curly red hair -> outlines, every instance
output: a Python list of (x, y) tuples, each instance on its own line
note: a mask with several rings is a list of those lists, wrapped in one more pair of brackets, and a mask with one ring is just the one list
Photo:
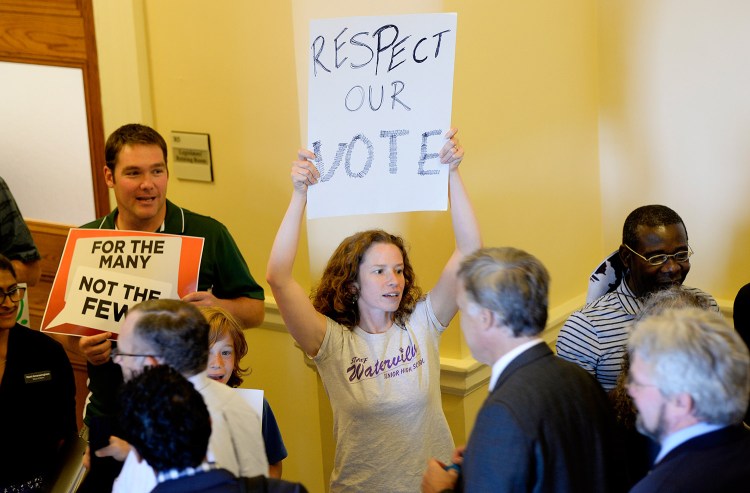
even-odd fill
[(355, 285), (359, 274), (359, 268), (367, 251), (374, 243), (391, 244), (397, 247), (402, 254), (404, 267), (403, 273), (405, 282), (403, 295), (399, 307), (393, 314), (394, 323), (403, 326), (422, 296), (422, 291), (416, 284), (416, 277), (408, 256), (403, 238), (378, 229), (359, 232), (343, 240), (330, 258), (317, 288), (313, 290), (311, 297), (315, 309), (322, 314), (351, 329), (359, 324), (360, 315), (356, 302), (359, 294)]
[(248, 346), (240, 323), (234, 316), (222, 308), (214, 306), (208, 306), (199, 308), (209, 324), (209, 348), (228, 334), (232, 341), (235, 355), (234, 366), (232, 373), (227, 383), (229, 387), (238, 387), (243, 381), (243, 376), (250, 374), (250, 369), (240, 367), (241, 360), (248, 352)]

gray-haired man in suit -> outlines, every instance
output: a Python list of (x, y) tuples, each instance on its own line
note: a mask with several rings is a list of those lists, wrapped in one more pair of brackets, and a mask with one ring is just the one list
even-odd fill
[(549, 275), (541, 262), (528, 253), (512, 248), (492, 248), (478, 251), (463, 261), (459, 274), (458, 304), (461, 311), (461, 327), (474, 357), (479, 361), (492, 366), (489, 396), (483, 404), (466, 448), (457, 448), (453, 461), (462, 465), (460, 475), (434, 459), (429, 462), (423, 481), (423, 492), (458, 491), (548, 491), (581, 493), (618, 491), (624, 487), (619, 478), (617, 455), (613, 439), (613, 421), (606, 396), (594, 378), (576, 365), (556, 357), (539, 336), (545, 327), (547, 316)]

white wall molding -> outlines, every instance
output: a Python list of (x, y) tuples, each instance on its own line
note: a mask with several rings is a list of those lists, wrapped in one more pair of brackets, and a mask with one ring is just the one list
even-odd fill
[[(446, 394), (465, 396), (488, 384), (491, 374), (490, 367), (477, 361), (472, 356), (461, 358), (440, 357), (441, 372), (441, 391)], [(557, 336), (562, 326), (572, 312), (583, 306), (585, 299), (585, 293), (551, 309), (547, 325), (542, 335), (545, 342), (554, 350)], [(265, 302), (265, 320), (260, 329), (286, 332), (286, 328), (279, 312), (277, 305), (272, 297), (268, 297)], [(731, 324), (733, 310), (732, 309), (732, 301), (717, 299), (721, 312)], [(303, 354), (304, 362), (311, 368), (316, 369), (313, 361)]]

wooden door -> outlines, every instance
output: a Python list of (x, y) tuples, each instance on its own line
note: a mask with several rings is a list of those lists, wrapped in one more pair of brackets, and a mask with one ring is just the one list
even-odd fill
[[(92, 4), (91, 0), (0, 0), (0, 61), (77, 68), (82, 70), (87, 120), (88, 136), (96, 215), (100, 216), (109, 212), (109, 198), (102, 171), (104, 151), (104, 140), (99, 79)], [(31, 319), (33, 328), (38, 327), (57, 268), (68, 227), (31, 223), (32, 233), (43, 257), (43, 274), (41, 282), (29, 290)], [(68, 352), (75, 373), (77, 389), (77, 407), (81, 410), (88, 392), (85, 384), (87, 375), (85, 361), (79, 356)]]

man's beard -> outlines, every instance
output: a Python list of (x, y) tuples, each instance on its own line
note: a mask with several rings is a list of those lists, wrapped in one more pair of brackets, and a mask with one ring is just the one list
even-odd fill
[(666, 436), (667, 424), (665, 414), (666, 403), (662, 402), (659, 411), (657, 422), (655, 427), (651, 429), (646, 428), (646, 426), (643, 421), (642, 415), (639, 413), (636, 420), (636, 428), (638, 432), (650, 438), (658, 443)]

